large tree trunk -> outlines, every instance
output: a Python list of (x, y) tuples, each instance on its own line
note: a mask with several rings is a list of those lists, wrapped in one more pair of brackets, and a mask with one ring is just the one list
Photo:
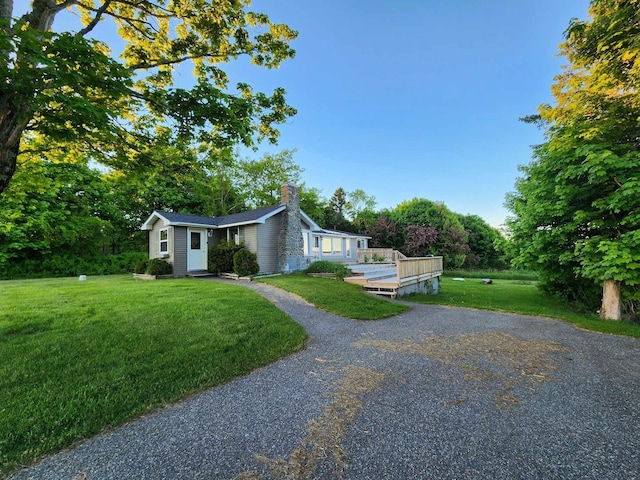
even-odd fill
[(619, 282), (612, 280), (607, 280), (604, 282), (603, 291), (602, 304), (600, 312), (600, 318), (608, 320), (621, 320), (621, 286)]
[(21, 138), (29, 118), (28, 108), (24, 103), (20, 104), (21, 98), (10, 98), (6, 94), (0, 96), (0, 194), (6, 189), (16, 169), (16, 162), (20, 147)]
[(19, 148), (19, 143), (18, 145), (6, 148), (0, 147), (0, 194), (7, 188), (16, 168), (16, 161)]

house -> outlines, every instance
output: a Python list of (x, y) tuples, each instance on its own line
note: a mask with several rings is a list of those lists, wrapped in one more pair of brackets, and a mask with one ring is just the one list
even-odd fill
[(261, 273), (300, 271), (313, 261), (322, 259), (343, 262), (355, 262), (357, 258), (357, 248), (368, 248), (368, 236), (332, 230), (323, 229), (300, 209), (299, 192), (297, 187), (285, 183), (281, 189), (281, 204), (221, 217), (207, 217), (160, 211), (154, 211), (144, 223), (140, 229), (148, 231), (148, 249), (150, 258), (163, 258), (173, 265), (173, 276), (182, 277), (192, 272), (207, 270), (207, 260), (209, 247), (225, 240), (244, 245), (247, 249), (256, 254)]

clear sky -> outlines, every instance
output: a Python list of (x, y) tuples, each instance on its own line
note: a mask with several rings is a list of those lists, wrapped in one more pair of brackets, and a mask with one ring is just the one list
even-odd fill
[[(292, 44), (298, 53), (277, 70), (265, 70), (241, 61), (223, 67), (234, 81), (248, 82), (255, 90), (269, 93), (277, 86), (286, 88), (288, 102), (298, 109), (298, 115), (280, 127), (281, 138), (278, 146), (265, 145), (260, 152), (243, 154), (258, 157), (263, 153), (297, 148), (294, 160), (304, 169), (303, 180), (308, 186), (318, 188), (327, 199), (340, 185), (347, 191), (361, 189), (375, 197), (379, 208), (393, 208), (402, 201), (417, 197), (445, 203), (450, 209), (463, 214), (476, 214), (498, 228), (509, 214), (503, 207), (505, 194), (513, 189), (519, 166), (531, 160), (531, 146), (542, 141), (542, 132), (517, 120), (535, 112), (540, 103), (551, 102), (550, 87), (564, 60), (556, 55), (562, 35), (572, 17), (585, 19), (589, 0), (324, 0), (316, 3), (303, 0), (254, 0), (250, 9), (268, 14), (273, 22), (284, 23), (299, 31), (299, 38)], [(54, 29), (65, 22), (57, 19)]]
[(253, 9), (269, 14), (273, 21), (286, 23), (300, 33), (293, 45), (298, 55), (275, 72), (242, 66), (231, 69), (257, 88), (270, 89), (279, 85), (287, 89), (289, 101), (300, 113), (281, 128), (280, 145), (265, 150), (298, 149), (293, 159), (304, 168), (303, 178), (307, 185), (321, 189), (328, 199), (339, 185), (349, 192), (359, 187), (377, 199), (379, 208), (392, 208), (404, 200), (420, 197), (443, 202), (455, 212), (476, 214), (498, 228), (509, 213), (503, 207), (505, 194), (513, 189), (518, 165), (530, 162), (532, 145), (542, 142), (542, 131), (517, 119), (535, 112), (540, 103), (551, 102), (550, 87), (564, 60), (556, 54), (564, 32), (572, 17), (587, 18), (588, 0), (325, 0), (318, 2), (283, 0), (254, 0)]

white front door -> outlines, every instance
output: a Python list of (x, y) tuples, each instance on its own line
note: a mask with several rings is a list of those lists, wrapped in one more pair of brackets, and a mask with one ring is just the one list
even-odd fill
[(207, 270), (207, 234), (206, 229), (195, 229), (189, 228), (187, 231), (187, 271), (203, 270)]

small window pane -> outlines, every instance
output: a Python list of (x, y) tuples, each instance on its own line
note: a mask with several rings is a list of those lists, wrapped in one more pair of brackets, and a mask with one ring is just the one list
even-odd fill
[(342, 253), (342, 240), (334, 237), (333, 242), (333, 254), (336, 255), (341, 255)]
[(168, 238), (168, 230), (164, 229), (166, 230), (160, 230), (160, 240), (167, 240)]
[(191, 232), (191, 249), (198, 250), (200, 250), (201, 246), (201, 233), (199, 232)]
[(331, 253), (331, 238), (322, 238), (322, 253), (330, 255)]

